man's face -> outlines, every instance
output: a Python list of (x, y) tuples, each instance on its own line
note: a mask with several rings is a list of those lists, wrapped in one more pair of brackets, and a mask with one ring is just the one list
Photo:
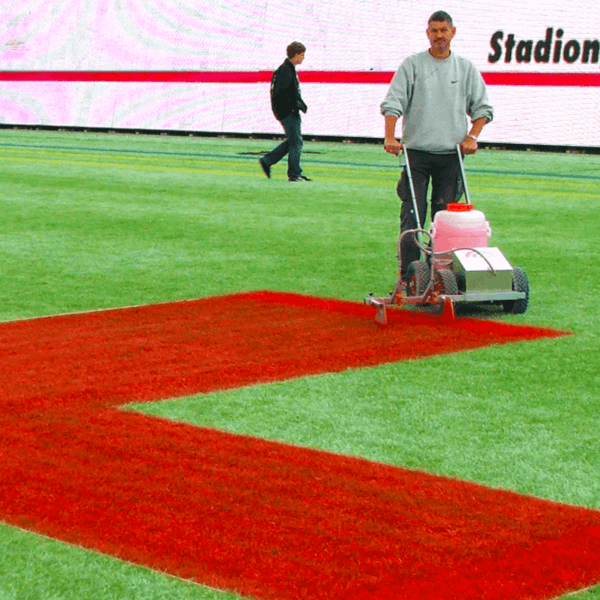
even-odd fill
[(450, 24), (446, 21), (439, 22), (437, 21), (432, 21), (428, 23), (427, 34), (431, 46), (432, 54), (439, 56), (446, 56), (450, 50), (450, 43), (456, 32), (456, 28), (450, 26)]
[(298, 65), (302, 63), (305, 57), (305, 52), (300, 53), (302, 54), (297, 54), (289, 60), (295, 65)]

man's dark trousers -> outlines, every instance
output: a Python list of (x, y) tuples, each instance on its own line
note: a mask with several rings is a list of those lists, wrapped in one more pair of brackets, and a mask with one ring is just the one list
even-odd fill
[(284, 129), (286, 136), (286, 140), (264, 156), (262, 160), (266, 165), (271, 166), (277, 163), (288, 153), (288, 169), (287, 174), (289, 178), (293, 179), (298, 177), (302, 174), (302, 170), (300, 166), (300, 159), (303, 145), (303, 141), (301, 133), (301, 118), (299, 114), (292, 113), (280, 121)]
[[(462, 193), (460, 166), (456, 153), (448, 154), (437, 154), (414, 150), (406, 150), (409, 160), (416, 200), (419, 213), (420, 224), (419, 228), (424, 229), (427, 212), (427, 192), (430, 179), (432, 183), (431, 204), (431, 221), (439, 210), (444, 210), (447, 204), (456, 201)], [(405, 167), (397, 187), (397, 192), (402, 202), (400, 220), (400, 226), (401, 232), (417, 228), (407, 173)], [(420, 251), (413, 239), (413, 235), (408, 235), (403, 239), (401, 248), (402, 260), (402, 276), (404, 277), (410, 263), (420, 259)]]

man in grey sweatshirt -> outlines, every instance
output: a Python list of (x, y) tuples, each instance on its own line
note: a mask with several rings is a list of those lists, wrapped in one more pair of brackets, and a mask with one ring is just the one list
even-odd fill
[[(401, 202), (401, 231), (424, 227), (427, 210), (427, 192), (430, 178), (432, 182), (431, 209), (432, 220), (438, 210), (443, 210), (449, 202), (454, 202), (461, 196), (460, 171), (456, 148), (459, 143), (464, 154), (474, 154), (477, 149), (477, 139), (484, 125), (492, 120), (493, 115), (482, 76), (471, 62), (450, 51), (450, 44), (456, 32), (451, 16), (443, 11), (438, 11), (430, 17), (426, 31), (431, 49), (410, 56), (401, 65), (393, 78), (386, 97), (380, 107), (385, 119), (385, 136), (384, 149), (389, 153), (397, 155), (404, 149), (409, 157), (420, 223), (415, 219), (406, 171), (402, 173), (397, 189)], [(404, 237), (402, 247), (402, 276), (405, 280), (409, 263), (419, 259), (419, 250), (410, 235)], [(402, 141), (396, 140), (396, 123), (402, 116)], [(471, 120), (470, 128), (467, 117)]]

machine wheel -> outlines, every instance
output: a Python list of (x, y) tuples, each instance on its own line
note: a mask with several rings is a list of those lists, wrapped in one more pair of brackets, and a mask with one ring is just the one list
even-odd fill
[(505, 312), (515, 314), (524, 314), (528, 308), (529, 296), (529, 282), (525, 272), (522, 268), (515, 267), (513, 271), (513, 280), (512, 287), (513, 291), (524, 292), (526, 294), (525, 298), (517, 300), (506, 300), (502, 302), (503, 306)]
[(425, 262), (419, 261), (413, 261), (409, 266), (407, 272), (407, 280), (408, 284), (406, 292), (407, 296), (421, 296), (425, 291), (429, 283), (430, 275), (430, 267)]
[(438, 285), (441, 294), (450, 295), (458, 295), (459, 292), (456, 278), (454, 274), (451, 270), (447, 269), (441, 269), (436, 271), (434, 275), (437, 287)]

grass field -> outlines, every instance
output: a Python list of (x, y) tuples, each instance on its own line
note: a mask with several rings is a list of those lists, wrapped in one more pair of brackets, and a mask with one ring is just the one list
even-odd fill
[[(0, 236), (0, 320), (220, 295), (237, 291), (271, 289), (361, 301), (371, 291), (386, 295), (396, 281), (395, 249), (398, 231), (397, 162), (374, 145), (306, 143), (303, 164), (312, 184), (288, 184), (283, 163), (275, 167), (271, 181), (263, 176), (256, 159), (273, 141), (3, 130), (0, 141), (1, 203)], [(482, 349), (453, 355), (129, 407), (150, 414), (373, 459), (564, 502), (600, 508), (598, 293), (600, 206), (600, 156), (486, 150), (468, 159), (466, 166), (472, 199), (492, 224), (492, 240), (514, 264), (527, 270), (531, 286), (530, 308), (524, 316), (490, 315), (501, 320), (570, 330), (573, 336)], [(163, 598), (226, 599), (239, 597), (192, 584), (3, 525), (0, 529), (0, 599)], [(581, 600), (600, 596), (600, 586), (571, 596)]]

